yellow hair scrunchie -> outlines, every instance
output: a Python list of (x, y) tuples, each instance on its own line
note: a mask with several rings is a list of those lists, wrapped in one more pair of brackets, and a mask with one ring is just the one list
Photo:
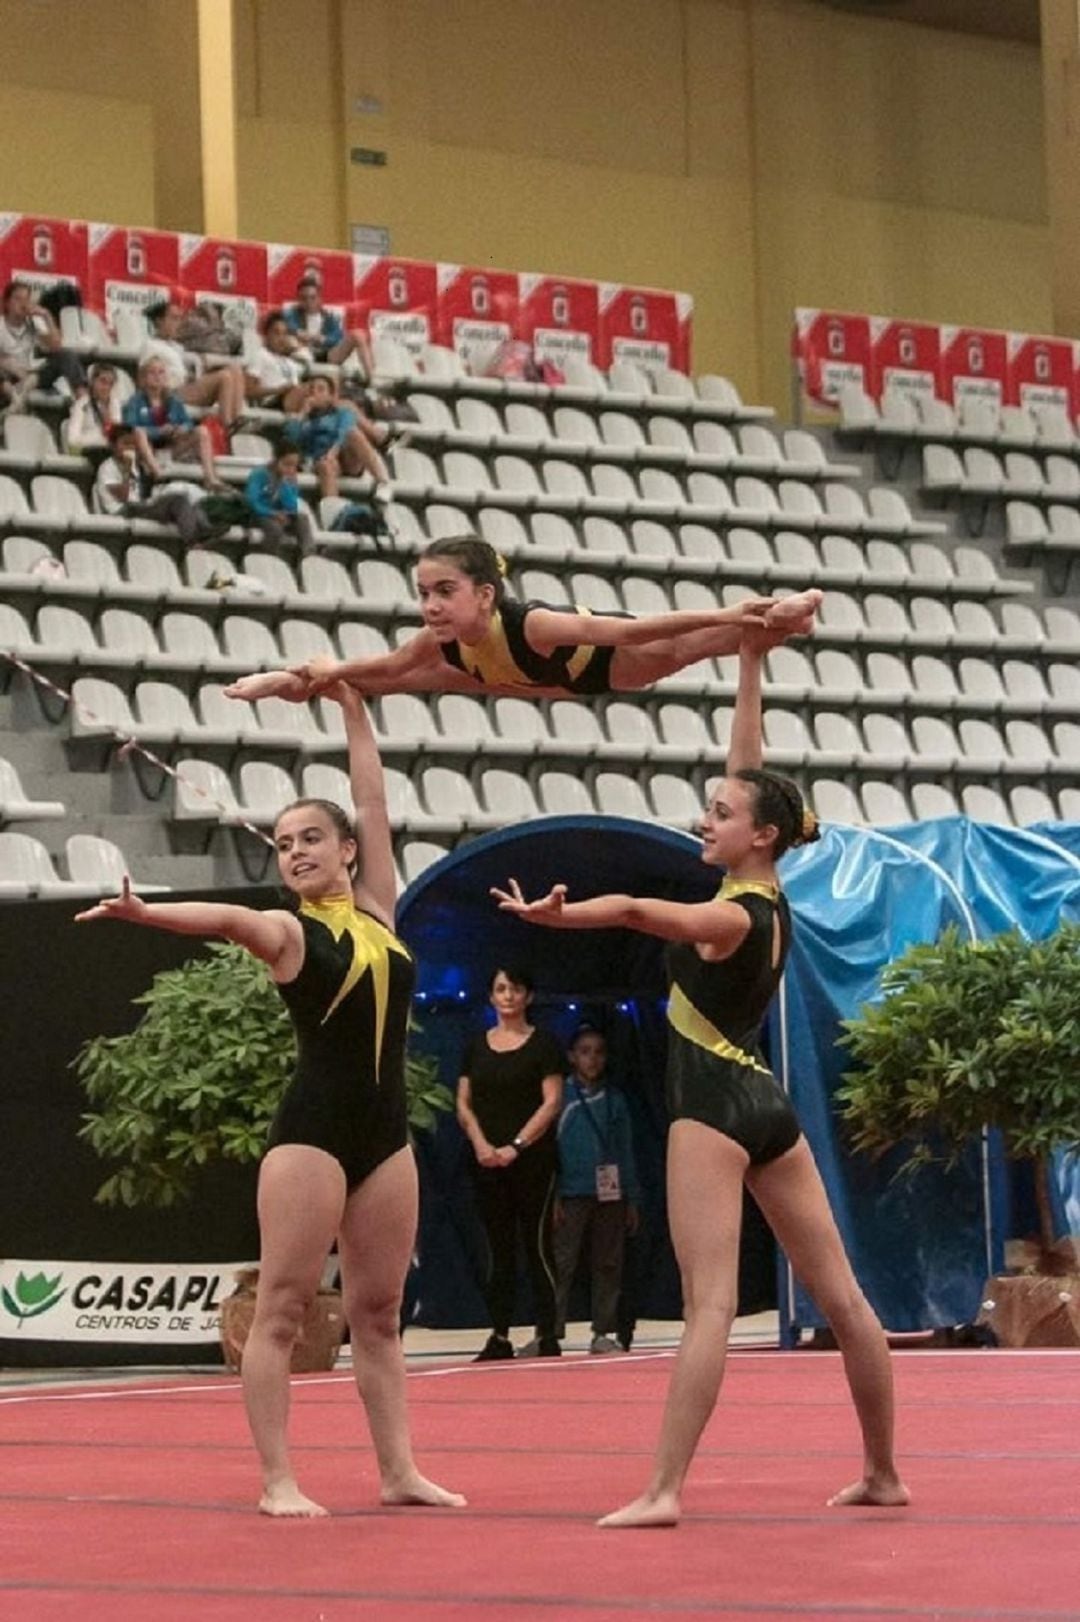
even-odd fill
[(812, 841), (818, 834), (820, 825), (818, 815), (808, 806), (804, 806), (803, 811), (801, 830), (801, 837), (804, 842)]
[(496, 566), (499, 574), (502, 578), (506, 578), (508, 571), (508, 566), (506, 558), (500, 553), (496, 551), (495, 556)]

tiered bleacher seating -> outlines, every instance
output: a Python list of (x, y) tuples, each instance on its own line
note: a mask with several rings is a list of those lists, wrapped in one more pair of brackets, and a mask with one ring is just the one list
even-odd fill
[[(1001, 822), (1075, 815), (1080, 788), (1080, 615), (1073, 603), (1048, 601), (1038, 563), (1067, 512), (1080, 548), (1080, 446), (1069, 422), (1049, 412), (975, 417), (844, 395), (840, 439), (775, 425), (723, 380), (570, 366), (563, 388), (468, 377), (453, 354), (430, 345), (420, 362), (387, 339), (375, 350), (383, 374), (401, 380), (421, 420), (393, 462), (392, 557), (351, 534), (322, 532), (323, 554), (303, 558), (262, 553), (240, 532), (182, 558), (176, 536), (149, 523), (88, 513), (86, 464), (57, 451), (56, 397), (34, 397), (35, 416), (8, 415), (0, 464), (0, 643), (75, 695), (70, 713), (15, 678), (0, 716), (0, 748), (19, 737), (18, 774), (0, 764), (0, 822), (24, 821), (34, 835), (4, 834), (0, 849), (4, 893), (100, 893), (115, 882), (125, 830), (135, 839), (134, 870), (175, 885), (238, 881), (268, 859), (253, 833), (300, 791), (348, 798), (343, 729), (336, 705), (240, 704), (222, 694), (231, 675), (324, 654), (375, 655), (412, 633), (418, 620), (409, 565), (429, 539), (474, 527), (505, 555), (516, 594), (640, 614), (819, 584), (826, 593), (815, 639), (775, 650), (767, 662), (767, 760), (803, 781), (823, 818), (887, 824), (957, 811)], [(373, 704), (403, 878), (409, 879), (459, 838), (534, 815), (598, 811), (693, 827), (707, 778), (723, 763), (735, 690), (734, 660), (704, 661), (642, 693), (588, 703), (400, 695)], [(912, 446), (913, 461), (895, 482), (871, 477), (869, 450)], [(238, 435), (223, 473), (237, 482), (266, 451), (266, 442)], [(181, 772), (179, 784), (120, 754), (130, 736)], [(1002, 506), (1001, 532), (961, 524), (963, 502)], [(920, 496), (957, 503), (928, 517)], [(79, 338), (100, 349), (104, 334), (89, 323)], [(223, 584), (240, 573), (262, 590)]]

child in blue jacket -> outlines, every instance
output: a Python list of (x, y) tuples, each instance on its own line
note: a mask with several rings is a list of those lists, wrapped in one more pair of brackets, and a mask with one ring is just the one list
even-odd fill
[(623, 1350), (615, 1338), (626, 1234), (636, 1231), (640, 1196), (631, 1136), (629, 1111), (621, 1092), (603, 1084), (608, 1052), (603, 1033), (585, 1024), (576, 1031), (569, 1052), (572, 1067), (564, 1093), (564, 1102), (557, 1133), (559, 1168), (553, 1230), (556, 1282), (557, 1334), (564, 1337), (567, 1304), (582, 1244), (588, 1234), (590, 1247), (592, 1331), (591, 1354), (615, 1353)]
[(279, 446), (267, 464), (252, 471), (245, 482), (244, 497), (251, 526), (260, 529), (268, 549), (277, 551), (286, 535), (291, 535), (298, 541), (301, 554), (306, 555), (314, 549), (315, 539), (310, 517), (300, 507), (298, 483), (300, 452), (293, 444), (285, 443)]
[(284, 431), (287, 439), (315, 468), (322, 497), (338, 495), (341, 474), (352, 477), (368, 472), (378, 486), (388, 480), (388, 472), (382, 457), (367, 437), (354, 409), (340, 402), (335, 379), (319, 375), (307, 383), (305, 403), (300, 415), (286, 419)]

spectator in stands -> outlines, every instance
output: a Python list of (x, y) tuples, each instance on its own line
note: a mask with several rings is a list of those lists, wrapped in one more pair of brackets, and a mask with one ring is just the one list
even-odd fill
[(0, 301), (0, 374), (4, 387), (4, 405), (21, 401), (25, 392), (36, 386), (45, 391), (62, 382), (67, 392), (77, 397), (86, 392), (87, 381), (83, 364), (74, 352), (62, 347), (59, 328), (52, 314), (35, 300), (29, 283), (16, 279), (7, 283)]
[(313, 551), (315, 544), (314, 531), (309, 516), (301, 509), (298, 486), (300, 453), (294, 446), (283, 442), (265, 466), (252, 471), (245, 484), (244, 498), (250, 514), (250, 523), (261, 531), (266, 546), (271, 550), (279, 550), (283, 540), (288, 534), (298, 541), (301, 554), (306, 555)]
[(93, 511), (105, 516), (127, 515), (132, 504), (148, 501), (154, 488), (151, 474), (140, 462), (138, 452), (138, 435), (135, 427), (121, 421), (107, 425), (103, 438), (109, 453), (98, 465), (92, 497)]
[(375, 481), (378, 495), (389, 475), (384, 462), (359, 425), (355, 412), (339, 402), (335, 379), (318, 375), (307, 383), (302, 411), (285, 422), (285, 436), (314, 465), (323, 498), (338, 495), (340, 474), (353, 477), (367, 471)]
[(100, 361), (90, 368), (88, 392), (74, 400), (62, 433), (62, 441), (70, 453), (98, 452), (108, 448), (110, 428), (121, 420), (122, 410), (117, 388), (116, 368)]
[(340, 365), (352, 354), (367, 380), (374, 374), (370, 344), (367, 335), (359, 330), (347, 332), (338, 316), (324, 306), (322, 299), (322, 285), (318, 276), (308, 273), (297, 285), (297, 302), (286, 309), (285, 318), (297, 346), (306, 349), (316, 361)]
[(245, 363), (245, 387), (247, 399), (263, 407), (282, 410), (288, 414), (297, 414), (304, 404), (303, 366), (294, 356), (295, 345), (283, 312), (278, 309), (267, 313), (262, 330), (262, 345)]
[(179, 338), (182, 316), (181, 308), (172, 301), (163, 300), (147, 308), (146, 315), (152, 335), (144, 345), (139, 357), (140, 369), (150, 359), (160, 360), (166, 368), (168, 388), (185, 403), (206, 407), (217, 406), (226, 431), (233, 428), (242, 411), (245, 391), (243, 372), (239, 363), (231, 363), (212, 370), (192, 373)]
[(472, 1149), (475, 1194), (490, 1253), (485, 1293), (493, 1330), (475, 1362), (511, 1359), (516, 1354), (508, 1336), (514, 1317), (518, 1234), (520, 1229), (534, 1300), (536, 1336), (518, 1355), (556, 1357), (562, 1353), (555, 1331), (555, 1302), (551, 1261), (551, 1213), (556, 1163), (554, 1126), (560, 1111), (564, 1057), (552, 1034), (529, 1023), (528, 1012), (533, 992), (531, 978), (519, 967), (498, 967), (490, 979), (489, 997), (497, 1019), (494, 1028), (480, 1032), (470, 1042), (463, 1057), (457, 1093), (457, 1115)]
[(95, 511), (106, 516), (139, 517), (176, 529), (185, 546), (201, 545), (225, 532), (233, 523), (246, 524), (249, 516), (242, 495), (230, 492), (227, 496), (205, 495), (200, 486), (182, 480), (156, 487), (150, 474), (140, 462), (138, 452), (138, 430), (123, 422), (113, 425), (107, 433), (111, 452), (101, 463), (96, 474), (92, 503)]
[(626, 1234), (637, 1229), (639, 1196), (628, 1109), (623, 1095), (605, 1081), (608, 1048), (603, 1033), (587, 1023), (576, 1030), (569, 1049), (571, 1063), (557, 1135), (559, 1169), (553, 1224), (553, 1248), (556, 1278), (557, 1336), (565, 1336), (568, 1300), (583, 1242), (588, 1239), (590, 1251), (592, 1338), (589, 1351), (595, 1355), (621, 1352), (616, 1336)]
[[(79, 920), (116, 919), (184, 935), (220, 938), (239, 944), (265, 965), (293, 1017), (300, 1052), (294, 1077), (282, 1098), (259, 1174), (260, 1267), (254, 1320), (243, 1352), (242, 1379), (249, 1422), (262, 1467), (261, 1511), (270, 1516), (313, 1517), (326, 1512), (299, 1489), (287, 1447), (291, 1350), (336, 1238), (356, 1377), (371, 1432), (384, 1505), (460, 1506), (464, 1500), (421, 1477), (413, 1457), (408, 1424), (405, 1366), (400, 1333), (403, 1287), (413, 1257), (418, 1215), (417, 1169), (408, 1142), (404, 1058), (414, 968), (409, 954), (393, 933), (397, 885), (381, 761), (363, 704), (354, 693), (342, 689), (354, 813), (322, 800), (300, 800), (281, 811), (273, 830), (281, 880), (297, 902), (296, 910), (250, 908), (211, 901), (148, 904), (132, 894), (126, 878), (120, 895), (81, 912)], [(176, 1053), (176, 1063), (195, 1062), (198, 1054)]]
[(140, 365), (137, 389), (124, 406), (123, 421), (136, 430), (136, 444), (140, 463), (154, 479), (162, 479), (163, 471), (159, 452), (179, 461), (198, 459), (206, 484), (212, 488), (223, 488), (214, 465), (212, 442), (204, 426), (194, 424), (181, 398), (169, 388), (167, 364), (159, 357), (150, 357)]

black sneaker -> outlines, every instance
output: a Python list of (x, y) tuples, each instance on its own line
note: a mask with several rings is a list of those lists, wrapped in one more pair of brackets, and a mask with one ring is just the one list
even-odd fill
[(562, 1357), (562, 1348), (558, 1339), (553, 1336), (544, 1336), (539, 1338), (537, 1356), (542, 1357)]
[(472, 1361), (476, 1363), (513, 1359), (515, 1354), (513, 1346), (508, 1338), (492, 1333), (482, 1349)]

